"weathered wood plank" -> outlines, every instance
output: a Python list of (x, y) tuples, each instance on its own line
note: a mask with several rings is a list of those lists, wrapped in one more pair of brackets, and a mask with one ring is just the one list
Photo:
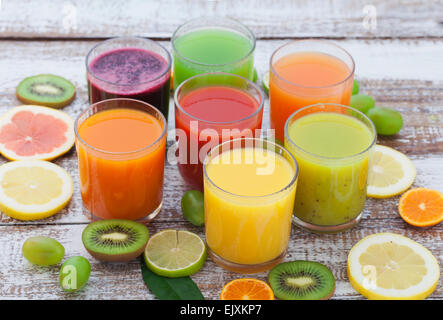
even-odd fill
[[(434, 71), (435, 65), (443, 52), (443, 41), (394, 41), (386, 40), (364, 41), (338, 41), (354, 55), (357, 65), (362, 91), (374, 95), (377, 101), (396, 108), (404, 115), (405, 127), (398, 136), (386, 138), (380, 137), (379, 142), (404, 152), (412, 158), (418, 169), (417, 186), (426, 186), (443, 190), (443, 173), (440, 169), (443, 156), (443, 74)], [(0, 46), (0, 70), (4, 70), (0, 84), (0, 114), (12, 106), (21, 104), (15, 96), (15, 87), (21, 79), (32, 74), (45, 72), (59, 74), (73, 81), (78, 89), (78, 94), (72, 105), (63, 109), (74, 117), (87, 106), (87, 93), (84, 66), (84, 56), (95, 41), (64, 42), (60, 41), (39, 42), (19, 41), (1, 41)], [(78, 184), (77, 162), (74, 149), (66, 155), (55, 161), (70, 172), (75, 182), (74, 196), (69, 206), (52, 218), (30, 223), (85, 223)], [(169, 181), (165, 186), (164, 208), (159, 218), (163, 221), (182, 221), (179, 200), (186, 189), (175, 166), (167, 165), (165, 170)], [(267, 71), (269, 58), (273, 50), (285, 41), (259, 41), (256, 56), (256, 64), (260, 75)], [(389, 218), (396, 210), (397, 199), (383, 201), (369, 200), (367, 207), (376, 212), (378, 219)], [(410, 67), (407, 76), (401, 68), (410, 55), (422, 62), (421, 67)], [(22, 224), (1, 214), (0, 224)], [(265, 106), (264, 127), (269, 127), (269, 100)], [(384, 56), (386, 63), (381, 63)], [(168, 124), (173, 128), (173, 121)], [(6, 161), (0, 157), (0, 162)]]
[[(241, 0), (186, 0), (180, 1), (164, 0), (150, 1), (130, 0), (126, 1), (108, 0), (91, 1), (83, 0), (60, 1), (2, 0), (2, 6), (0, 10), (0, 36), (22, 38), (98, 38), (122, 35), (140, 35), (155, 38), (169, 38), (177, 26), (194, 17), (215, 15), (232, 17), (241, 21), (251, 28), (258, 38), (267, 38), (330, 37), (334, 38), (353, 37), (375, 38), (386, 37), (406, 37), (410, 38), (439, 37), (443, 36), (443, 26), (442, 22), (443, 2), (439, 0), (418, 1), (410, 0), (373, 0), (369, 2), (364, 0), (336, 0), (332, 1), (316, 0)], [(374, 12), (376, 20), (372, 19)]]
[[(88, 221), (83, 214), (78, 182), (76, 155), (74, 150), (54, 162), (69, 170), (75, 182), (74, 196), (70, 204), (60, 213), (48, 219), (25, 223), (0, 215), (0, 298), (8, 299), (152, 299), (153, 297), (142, 282), (137, 260), (128, 264), (101, 264), (88, 255), (81, 243), (81, 232)], [(350, 51), (357, 63), (357, 74), (362, 90), (374, 96), (379, 104), (389, 105), (399, 110), (404, 115), (405, 127), (398, 136), (389, 138), (380, 137), (379, 142), (393, 147), (409, 155), (417, 168), (418, 174), (414, 186), (423, 186), (443, 190), (443, 75), (438, 68), (443, 52), (443, 40), (420, 40), (416, 41), (382, 40), (361, 41), (353, 40), (336, 41)], [(318, 236), (293, 228), (287, 260), (300, 259), (310, 259), (325, 263), (332, 269), (337, 281), (336, 299), (357, 299), (362, 298), (349, 284), (346, 273), (346, 259), (348, 251), (355, 243), (366, 235), (378, 232), (394, 232), (406, 235), (419, 242), (432, 251), (441, 264), (443, 257), (443, 224), (424, 230), (409, 226), (398, 216), (397, 207), (398, 197), (383, 200), (369, 199), (365, 208), (364, 217), (359, 227), (343, 234)], [(15, 98), (15, 86), (24, 77), (42, 72), (59, 74), (73, 81), (79, 91), (72, 105), (63, 109), (74, 117), (87, 105), (87, 95), (84, 64), (84, 56), (95, 41), (0, 41), (0, 114), (10, 107), (21, 103)], [(47, 235), (60, 240), (67, 249), (67, 256), (83, 255), (91, 259), (93, 272), (87, 287), (76, 294), (64, 294), (58, 286), (58, 268), (41, 268), (30, 265), (21, 255), (21, 245), (26, 238), (34, 235)], [(149, 227), (151, 234), (166, 228), (187, 229), (193, 231), (204, 237), (203, 230), (192, 226), (183, 220), (179, 203), (181, 196), (187, 188), (183, 183), (175, 166), (167, 164), (165, 168), (168, 182), (165, 186), (164, 206), (160, 215)], [(217, 299), (224, 284), (230, 280), (243, 276), (222, 270), (208, 260), (203, 270), (193, 277), (207, 299)], [(260, 75), (267, 71), (269, 58), (273, 50), (285, 42), (278, 40), (257, 42), (256, 65)], [(443, 299), (443, 289), (441, 282), (432, 298)], [(265, 109), (265, 128), (268, 124), (269, 107), (268, 100)], [(259, 273), (256, 278), (265, 279), (267, 273)], [(410, 64), (412, 57), (421, 64)], [(0, 164), (6, 160), (0, 157)]]
[[(75, 152), (74, 150), (60, 159), (53, 161), (69, 171), (74, 181), (74, 192), (72, 200), (61, 212), (47, 219), (26, 222), (16, 220), (11, 218), (0, 212), (0, 226), (16, 225), (57, 224), (75, 224), (88, 223), (88, 219), (84, 214), (79, 186), (79, 179)], [(183, 195), (189, 188), (182, 180), (176, 166), (166, 163), (165, 170), (165, 180), (164, 189), (163, 208), (156, 220), (162, 223), (180, 223), (184, 220), (180, 207), (180, 200)], [(417, 178), (412, 187), (425, 187), (443, 190), (443, 172), (442, 174), (443, 153), (427, 155), (422, 154), (410, 156), (417, 169)], [(371, 219), (378, 226), (384, 226), (384, 219), (400, 219), (397, 208), (399, 197), (395, 197), (388, 199), (368, 199), (365, 208), (365, 215)], [(385, 146), (389, 144), (382, 141)], [(2, 163), (6, 160), (1, 159)]]
[[(3, 254), (0, 260), (0, 297), (4, 299), (97, 299), (101, 300), (114, 299), (154, 299), (142, 281), (139, 263), (136, 259), (130, 263), (100, 263), (88, 254), (81, 243), (81, 233), (85, 225), (57, 225), (55, 226), (25, 226), (0, 227), (0, 250)], [(389, 221), (389, 225), (376, 225), (369, 219), (365, 219), (360, 226), (347, 233), (335, 235), (315, 235), (293, 228), (286, 261), (305, 259), (313, 260), (329, 265), (336, 279), (336, 292), (333, 299), (359, 299), (363, 298), (349, 284), (346, 272), (346, 265), (347, 255), (352, 246), (362, 238), (370, 234), (380, 232), (392, 232), (402, 234), (417, 241), (432, 251), (441, 265), (443, 257), (441, 242), (443, 241), (443, 229), (439, 227), (426, 231), (410, 227), (405, 227), (399, 220)], [(58, 240), (66, 247), (66, 258), (77, 255), (85, 256), (90, 260), (92, 267), (90, 280), (85, 288), (74, 294), (66, 294), (59, 288), (58, 277), (59, 267), (55, 266), (47, 268), (34, 266), (24, 259), (21, 253), (21, 247), (26, 238), (37, 235), (43, 235), (52, 237)], [(208, 259), (203, 269), (192, 277), (202, 291), (206, 299), (217, 299), (224, 284), (233, 279), (244, 276), (223, 270)], [(156, 221), (148, 226), (152, 234), (160, 230), (168, 228), (185, 229), (197, 233), (204, 238), (203, 230), (193, 227), (189, 223), (177, 222)], [(436, 299), (443, 299), (443, 286), (439, 285), (431, 298)], [(264, 272), (253, 276), (265, 281), (268, 274)]]
[[(442, 101), (443, 76), (438, 66), (443, 55), (443, 39), (425, 40), (377, 40), (336, 40), (332, 41), (350, 52), (356, 63), (356, 76), (361, 82), (362, 90), (368, 91), (372, 94), (378, 94), (380, 101), (396, 101), (423, 102)], [(0, 41), (0, 68), (2, 75), (0, 82), (0, 94), (5, 95), (10, 94), (12, 99), (16, 84), (22, 79), (31, 74), (43, 72), (62, 74), (71, 79), (79, 90), (86, 90), (84, 58), (88, 52), (97, 41)], [(255, 63), (260, 76), (269, 69), (269, 60), (273, 52), (288, 40), (269, 40), (267, 41), (258, 41), (255, 53)], [(170, 50), (170, 41), (160, 41), (160, 43)], [(8, 104), (7, 100), (1, 102), (0, 105)], [(17, 100), (8, 102), (17, 104)], [(414, 63), (410, 63), (412, 56)], [(86, 100), (80, 102), (86, 103)]]
[[(357, 69), (356, 77), (360, 80), (362, 91), (374, 96), (379, 104), (389, 105), (397, 108), (405, 115), (405, 127), (399, 137), (386, 139), (389, 145), (398, 145), (402, 150), (412, 153), (416, 151), (435, 152), (443, 152), (442, 132), (443, 108), (443, 75), (437, 66), (443, 54), (443, 40), (398, 41), (386, 40), (358, 41), (354, 40), (335, 41), (348, 50), (355, 58)], [(11, 106), (20, 104), (15, 95), (15, 87), (21, 79), (32, 74), (43, 73), (53, 73), (62, 75), (73, 81), (79, 92), (73, 104), (64, 110), (76, 117), (87, 104), (87, 93), (85, 77), (84, 57), (95, 41), (64, 42), (60, 41), (38, 42), (16, 41), (2, 41), (0, 45), (0, 68), (3, 72), (0, 82), (0, 113)], [(256, 56), (256, 65), (260, 76), (268, 70), (269, 59), (273, 51), (286, 41), (258, 41)], [(269, 108), (267, 103), (265, 107), (265, 129), (268, 124), (268, 116)], [(412, 64), (407, 61), (412, 55), (419, 64)], [(160, 42), (166, 46), (170, 46), (169, 42)], [(174, 127), (171, 120), (170, 127)], [(420, 146), (419, 150), (414, 146)]]

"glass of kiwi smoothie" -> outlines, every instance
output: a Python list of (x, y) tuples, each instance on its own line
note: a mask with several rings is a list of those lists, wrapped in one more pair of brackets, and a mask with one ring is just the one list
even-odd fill
[(103, 100), (115, 98), (128, 98), (140, 100), (151, 104), (161, 111), (164, 116), (168, 118), (171, 66), (171, 58), (169, 52), (161, 45), (151, 40), (139, 37), (118, 37), (101, 42), (94, 46), (86, 56), (86, 62), (89, 102), (92, 104)]
[(368, 170), (373, 147), (376, 141), (376, 131), (374, 125), (366, 115), (351, 107), (337, 104), (324, 103), (304, 107), (293, 113), (286, 122), (285, 131), (285, 146), (295, 157), (300, 167), (300, 172), (296, 196), (293, 221), (295, 225), (313, 232), (322, 233), (334, 233), (346, 230), (356, 225), (361, 219), (366, 196)]

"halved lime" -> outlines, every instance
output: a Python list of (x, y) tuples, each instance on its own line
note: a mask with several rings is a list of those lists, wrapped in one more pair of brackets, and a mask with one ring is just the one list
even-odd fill
[(194, 274), (202, 268), (206, 260), (206, 249), (205, 244), (199, 236), (191, 232), (168, 229), (157, 233), (150, 238), (146, 247), (144, 256), (146, 265), (150, 270), (159, 275), (172, 278), (188, 276)]
[(267, 72), (263, 75), (262, 82), (263, 88), (264, 86), (264, 92), (265, 90), (266, 94), (269, 94), (269, 83), (270, 73), (269, 71)]

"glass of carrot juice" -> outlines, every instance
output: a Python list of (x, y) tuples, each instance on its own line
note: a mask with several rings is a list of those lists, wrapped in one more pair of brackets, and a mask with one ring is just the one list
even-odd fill
[(214, 262), (227, 269), (235, 272), (246, 273), (260, 272), (271, 268), (282, 260), (285, 256), (290, 235), (291, 225), (298, 172), (298, 167), (295, 159), (284, 147), (267, 140), (252, 138), (241, 138), (225, 142), (212, 149), (204, 161), (204, 202), (206, 239), (209, 255)]
[(353, 59), (349, 53), (340, 47), (330, 42), (319, 40), (296, 40), (283, 45), (274, 52), (270, 61), (270, 116), (271, 128), (275, 130), (275, 137), (283, 142), (284, 136), (284, 127), (286, 121), (292, 113), (300, 108), (317, 103), (335, 103), (345, 105), (349, 105), (352, 92), (354, 72), (355, 65)]
[(98, 102), (90, 106), (78, 116), (75, 125), (76, 143), (82, 200), (88, 215), (92, 220), (103, 219), (126, 219), (147, 222), (153, 219), (160, 211), (162, 204), (164, 164), (167, 125), (165, 118), (159, 110), (147, 103), (138, 100), (123, 98), (115, 98)]
[(356, 225), (361, 218), (366, 196), (367, 178), (371, 152), (376, 140), (376, 130), (370, 119), (362, 113), (348, 106), (333, 104), (317, 104), (299, 109), (287, 120), (285, 128), (285, 146), (293, 155), (296, 159), (300, 168), (297, 194), (295, 199), (294, 218), (294, 224), (313, 232), (322, 233), (331, 233), (343, 231)]
[(219, 72), (196, 75), (186, 80), (174, 91), (176, 135), (178, 144), (178, 169), (184, 180), (193, 188), (203, 190), (203, 161), (211, 148), (224, 141), (242, 137), (260, 137), (261, 132), (264, 98), (264, 94), (258, 86), (249, 80), (237, 75)]

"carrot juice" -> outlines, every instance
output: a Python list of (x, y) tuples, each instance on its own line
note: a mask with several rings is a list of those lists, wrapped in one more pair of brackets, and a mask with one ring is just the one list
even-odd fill
[(93, 105), (88, 109), (77, 119), (76, 128), (76, 146), (78, 157), (81, 191), (83, 202), (86, 208), (94, 218), (109, 219), (151, 220), (160, 211), (162, 203), (164, 162), (166, 139), (166, 121), (159, 111), (150, 105), (143, 102), (130, 99), (112, 99), (102, 101)]
[(313, 40), (303, 40), (289, 43), (278, 49), (273, 55), (271, 59), (270, 88), (270, 108), (271, 128), (275, 129), (276, 138), (283, 141), (285, 122), (293, 112), (303, 107), (317, 103), (335, 103), (343, 105), (349, 105), (352, 92), (354, 67), (353, 59), (348, 53), (339, 47), (323, 41)]

